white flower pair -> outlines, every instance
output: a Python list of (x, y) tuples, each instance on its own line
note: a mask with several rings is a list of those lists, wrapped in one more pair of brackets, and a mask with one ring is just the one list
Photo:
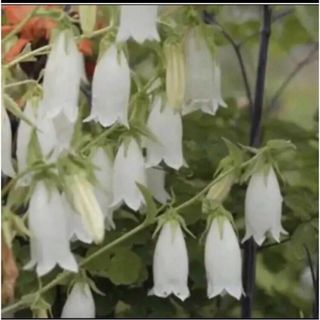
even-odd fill
[[(210, 299), (220, 294), (228, 293), (239, 300), (242, 292), (241, 269), (241, 253), (239, 243), (232, 226), (228, 219), (221, 217), (217, 217), (211, 223), (209, 231), (207, 235), (205, 246), (205, 267), (208, 281), (207, 294)], [(155, 248), (153, 264), (153, 272), (154, 286), (148, 294), (164, 297), (174, 294), (183, 301), (190, 295), (188, 287), (188, 271), (189, 273), (187, 249), (184, 238), (180, 225), (177, 221), (173, 220), (167, 222), (163, 225)]]
[[(93, 120), (99, 122), (102, 126), (106, 127), (118, 122), (128, 127), (128, 110), (131, 85), (130, 74), (130, 69), (125, 55), (122, 50), (118, 50), (116, 44), (111, 44), (101, 56), (95, 69), (92, 85), (92, 107), (90, 115), (85, 121)], [(116, 40), (118, 42), (122, 42), (132, 38), (141, 44), (146, 40), (159, 40), (159, 38), (156, 26), (157, 6), (131, 5), (123, 5), (121, 9), (120, 24)]]

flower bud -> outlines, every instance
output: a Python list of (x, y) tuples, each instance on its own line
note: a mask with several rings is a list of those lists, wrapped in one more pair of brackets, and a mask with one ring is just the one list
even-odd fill
[(104, 217), (98, 202), (95, 196), (93, 187), (88, 181), (83, 174), (79, 173), (69, 176), (67, 179), (69, 193), (70, 193), (72, 197), (72, 201), (75, 208), (81, 216), (84, 225), (87, 231), (95, 243), (102, 243), (104, 236)]
[(181, 110), (184, 102), (185, 94), (185, 64), (184, 55), (181, 43), (169, 43), (164, 45), (164, 50), (166, 62), (166, 93), (169, 107), (175, 110)]
[(79, 12), (81, 29), (82, 29), (84, 33), (90, 33), (94, 30), (96, 22), (97, 5), (90, 5), (79, 5)]
[(222, 204), (225, 199), (228, 195), (235, 179), (234, 174), (230, 173), (225, 176), (211, 187), (208, 192), (206, 198), (213, 201), (218, 205), (218, 204)]

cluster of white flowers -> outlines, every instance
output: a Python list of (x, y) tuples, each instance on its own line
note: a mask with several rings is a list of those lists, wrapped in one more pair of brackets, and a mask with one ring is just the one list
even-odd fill
[[(145, 203), (137, 184), (146, 185), (157, 202), (166, 203), (170, 197), (165, 189), (165, 172), (160, 166), (162, 162), (176, 170), (187, 164), (183, 155), (182, 134), (182, 115), (198, 110), (214, 115), (219, 106), (227, 106), (221, 97), (220, 68), (213, 58), (205, 39), (197, 28), (192, 28), (187, 35), (183, 52), (177, 47), (168, 51), (176, 55), (172, 62), (168, 56), (167, 94), (153, 98), (146, 125), (154, 137), (145, 140), (146, 157), (137, 138), (133, 136), (123, 138), (114, 158), (101, 146), (94, 149), (90, 159), (94, 167), (95, 184), (90, 183), (85, 173), (79, 172), (66, 176), (67, 187), (62, 191), (40, 179), (35, 185), (29, 205), (29, 226), (31, 233), (31, 260), (25, 268), (36, 267), (37, 276), (44, 276), (57, 265), (64, 269), (74, 272), (78, 272), (78, 264), (70, 249), (70, 242), (76, 240), (99, 243), (103, 242), (105, 230), (115, 229), (113, 211), (123, 204), (135, 211), (139, 211)], [(27, 170), (30, 159), (30, 146), (34, 140), (38, 143), (43, 160), (48, 163), (55, 162), (61, 155), (72, 151), (72, 139), (79, 113), (79, 99), (80, 83), (83, 78), (84, 61), (69, 31), (61, 31), (55, 39), (45, 67), (42, 100), (29, 99), (24, 109), (24, 114), (35, 126), (21, 120), (17, 136), (17, 173)], [(114, 42), (103, 52), (96, 66), (92, 83), (92, 103), (90, 114), (83, 122), (94, 120), (105, 128), (118, 123), (130, 128), (128, 116), (131, 86), (130, 68), (125, 54)], [(241, 270), (241, 251), (233, 226), (227, 218), (219, 216), (211, 220), (205, 244), (205, 266), (208, 284), (207, 293), (209, 298), (228, 293), (239, 300), (242, 293)], [(188, 287), (188, 253), (181, 226), (177, 220), (169, 220), (163, 224), (155, 249), (153, 265), (154, 287), (149, 293), (161, 297), (174, 294), (183, 301), (190, 295)], [(275, 240), (279, 241), (280, 232), (285, 232), (281, 226), (281, 207), (282, 199), (276, 175), (271, 167), (266, 177), (261, 173), (255, 173), (250, 180), (245, 201), (246, 241), (251, 235), (260, 246), (264, 240), (266, 233), (270, 231)], [(139, 43), (149, 40), (160, 41), (157, 29), (157, 6), (121, 6), (120, 24), (116, 39), (118, 43), (132, 39)], [(95, 317), (94, 301), (89, 286), (82, 283), (75, 283), (62, 311), (62, 317)], [(10, 123), (6, 110), (2, 107), (2, 172), (12, 178), (16, 173), (11, 161), (11, 132)], [(33, 177), (29, 174), (19, 180), (19, 186), (30, 186)]]

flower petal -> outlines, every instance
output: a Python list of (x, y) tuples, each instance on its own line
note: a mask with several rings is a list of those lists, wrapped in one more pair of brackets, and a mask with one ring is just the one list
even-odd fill
[(156, 5), (122, 5), (121, 7), (120, 24), (118, 32), (116, 41), (119, 42), (127, 41), (131, 36), (136, 42), (142, 43), (146, 40), (155, 40), (160, 41), (157, 29), (156, 22), (158, 6)]

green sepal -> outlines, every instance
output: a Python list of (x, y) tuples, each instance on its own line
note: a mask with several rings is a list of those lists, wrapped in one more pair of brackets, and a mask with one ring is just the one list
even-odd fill
[(146, 217), (145, 222), (146, 224), (150, 224), (153, 223), (156, 218), (158, 212), (154, 201), (152, 196), (148, 189), (143, 185), (137, 182), (136, 183), (136, 184), (143, 196), (146, 204)]

